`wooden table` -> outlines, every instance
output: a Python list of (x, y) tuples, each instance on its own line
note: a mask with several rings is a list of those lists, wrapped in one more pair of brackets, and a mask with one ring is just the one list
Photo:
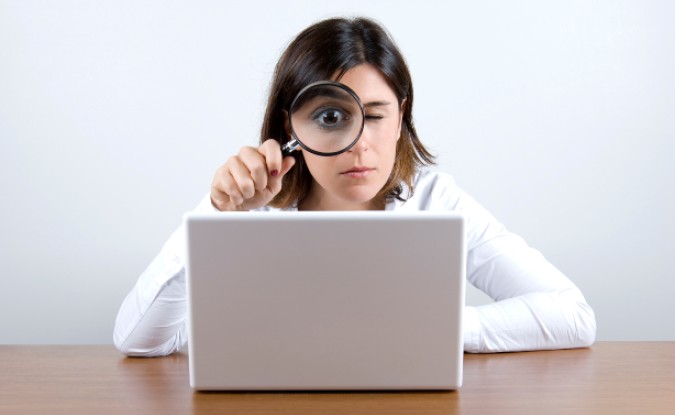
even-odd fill
[(464, 385), (460, 390), (451, 392), (217, 393), (194, 393), (188, 385), (188, 362), (185, 354), (153, 359), (125, 358), (110, 346), (0, 346), (0, 414), (203, 414), (218, 413), (255, 414), (269, 413), (280, 414), (364, 414), (375, 413), (398, 414), (521, 414), (582, 413), (607, 414), (675, 414), (675, 342), (600, 342), (590, 349), (485, 355), (465, 355)]

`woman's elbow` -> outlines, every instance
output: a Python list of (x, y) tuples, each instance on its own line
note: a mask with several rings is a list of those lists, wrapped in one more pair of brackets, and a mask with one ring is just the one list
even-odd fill
[(115, 336), (113, 340), (114, 345), (119, 352), (128, 357), (158, 357), (167, 356), (175, 352), (180, 348), (177, 346), (175, 341), (170, 341), (161, 345), (141, 344), (134, 342), (129, 339), (121, 339)]
[(594, 310), (584, 301), (575, 301), (574, 324), (574, 347), (583, 348), (592, 346), (596, 338), (596, 320)]
[(124, 345), (116, 346), (119, 352), (128, 357), (160, 357), (167, 356), (173, 353), (176, 350), (161, 348), (154, 348), (150, 349), (138, 348), (131, 347)]

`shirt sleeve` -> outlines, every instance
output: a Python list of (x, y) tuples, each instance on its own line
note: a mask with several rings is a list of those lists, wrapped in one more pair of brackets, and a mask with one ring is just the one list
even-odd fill
[[(579, 289), (536, 250), (528, 246), (522, 238), (510, 232), (471, 197), (460, 189), (447, 174), (424, 174), (416, 182), (414, 196), (396, 209), (433, 210), (438, 209), (459, 211), (465, 215), (467, 232), (467, 280), (493, 299), (494, 303), (478, 307), (465, 307), (464, 320), (464, 348), (466, 352), (496, 352), (586, 347), (594, 343), (596, 328), (595, 315)], [(187, 306), (185, 272), (185, 232), (182, 224), (173, 234), (139, 279), (124, 301), (117, 316), (114, 333), (114, 343), (122, 353), (132, 356), (157, 356), (171, 354), (187, 343)], [(207, 195), (195, 211), (216, 211)]]
[(413, 198), (415, 207), (422, 209), (448, 209), (462, 212), (466, 218), (467, 238), (467, 280), (493, 299), (494, 303), (478, 307), (465, 307), (463, 323), (465, 351), (477, 353), (574, 348), (590, 346), (595, 341), (596, 325), (594, 313), (579, 289), (538, 251), (527, 245), (523, 239), (509, 231), (485, 209), (456, 185), (450, 176), (439, 173), (422, 177)]
[[(187, 343), (187, 301), (185, 271), (185, 225), (181, 225), (170, 237), (161, 250), (142, 274), (123, 302), (116, 319), (113, 337), (115, 346), (124, 354), (131, 356), (164, 356), (179, 350)], [(204, 212), (217, 211), (212, 205), (208, 195), (200, 203), (195, 210)]]

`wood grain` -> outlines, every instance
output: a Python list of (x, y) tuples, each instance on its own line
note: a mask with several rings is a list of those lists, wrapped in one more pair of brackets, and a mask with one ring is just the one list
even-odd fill
[(465, 356), (464, 386), (455, 392), (434, 392), (232, 393), (195, 393), (189, 388), (187, 355), (181, 354), (160, 358), (125, 358), (110, 346), (0, 346), (0, 414), (151, 414), (155, 413), (188, 414), (234, 413), (241, 414), (380, 414), (529, 414), (569, 413), (582, 414), (671, 414), (675, 413), (675, 342), (599, 342), (592, 349)]

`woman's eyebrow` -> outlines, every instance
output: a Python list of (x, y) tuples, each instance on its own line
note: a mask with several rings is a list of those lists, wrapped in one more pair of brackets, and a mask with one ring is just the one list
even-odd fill
[(388, 101), (370, 101), (372, 102), (365, 103), (364, 106), (365, 108), (378, 107), (386, 106), (392, 104)]

